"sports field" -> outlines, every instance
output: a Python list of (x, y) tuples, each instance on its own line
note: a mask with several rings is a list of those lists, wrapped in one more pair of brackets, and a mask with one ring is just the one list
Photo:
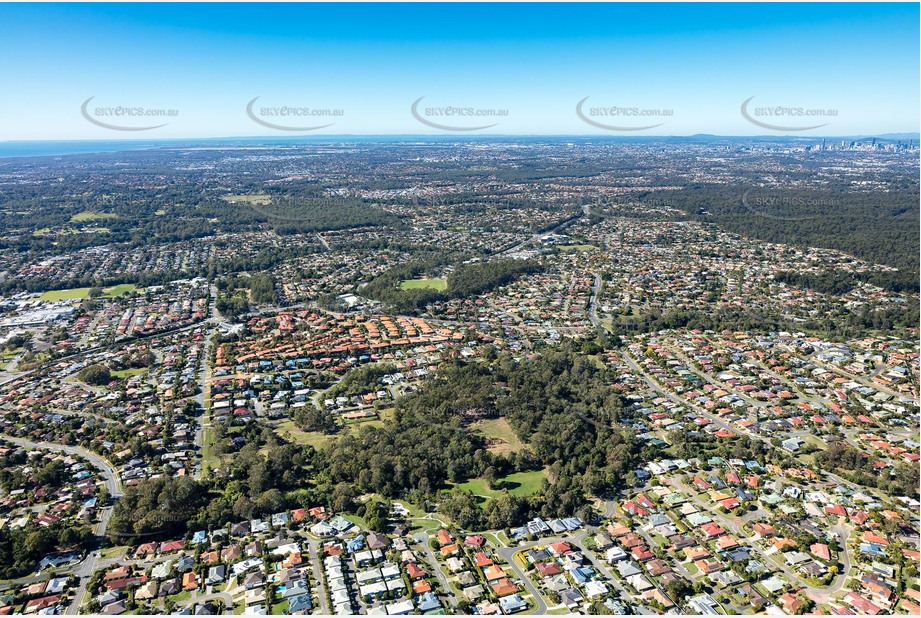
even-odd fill
[(402, 290), (421, 289), (427, 288), (441, 291), (447, 289), (447, 281), (443, 278), (424, 278), (420, 279), (403, 280), (400, 286)]
[[(88, 287), (49, 291), (41, 295), (39, 299), (45, 301), (51, 301), (81, 299), (87, 298), (91, 289)], [(133, 284), (122, 284), (103, 289), (103, 297), (115, 297), (136, 290), (137, 286)]]

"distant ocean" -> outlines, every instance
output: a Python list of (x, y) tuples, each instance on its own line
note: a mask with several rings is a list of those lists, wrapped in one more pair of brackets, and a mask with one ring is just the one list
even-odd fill
[[(81, 140), (59, 141), (0, 141), (0, 158), (34, 157), (110, 153), (157, 149), (198, 148), (276, 148), (282, 146), (296, 146), (312, 143), (375, 142), (401, 141), (408, 138), (419, 139), (419, 136), (364, 136), (342, 135), (317, 135), (319, 136), (277, 137), (242, 137), (141, 140)], [(432, 141), (448, 141), (452, 136), (425, 136)]]
[(0, 158), (21, 157), (34, 157), (130, 151), (164, 147), (165, 143), (161, 142), (126, 140), (111, 141), (81, 141), (20, 141), (0, 142)]

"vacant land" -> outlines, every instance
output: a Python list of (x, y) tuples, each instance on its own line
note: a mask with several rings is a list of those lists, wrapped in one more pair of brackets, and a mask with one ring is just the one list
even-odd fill
[(484, 436), (488, 442), (488, 451), (495, 453), (504, 453), (517, 452), (527, 447), (517, 436), (505, 418), (498, 418), (477, 422), (470, 427), (474, 432)]
[(443, 291), (447, 289), (447, 280), (442, 278), (424, 278), (420, 279), (403, 280), (400, 285), (401, 289), (406, 290), (428, 288)]

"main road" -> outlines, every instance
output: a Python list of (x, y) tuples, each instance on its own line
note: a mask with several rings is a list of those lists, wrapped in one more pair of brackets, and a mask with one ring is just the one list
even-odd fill
[(588, 313), (589, 319), (593, 326), (598, 330), (605, 331), (597, 314), (597, 303), (598, 297), (602, 289), (603, 282), (601, 277), (597, 273), (593, 273), (594, 281), (592, 295), (589, 304), (589, 309)]

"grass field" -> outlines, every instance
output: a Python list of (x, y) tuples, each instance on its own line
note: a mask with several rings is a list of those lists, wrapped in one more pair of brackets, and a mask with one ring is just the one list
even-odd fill
[(202, 459), (201, 466), (204, 475), (206, 470), (215, 466), (218, 462), (219, 458), (214, 448), (214, 430), (210, 423), (206, 423), (203, 429), (201, 455)]
[(127, 549), (127, 546), (122, 545), (118, 546), (108, 547), (101, 550), (101, 557), (106, 559), (122, 555)]
[(117, 215), (113, 213), (82, 212), (72, 216), (70, 220), (72, 222), (79, 222), (95, 220), (113, 219), (117, 217)]
[(510, 494), (520, 496), (531, 495), (539, 491), (543, 480), (546, 476), (543, 471), (532, 471), (512, 474), (498, 480), (495, 489), (490, 489), (484, 479), (472, 479), (455, 487), (469, 491), (476, 495), (492, 498), (499, 497), (503, 489), (507, 489)]
[(122, 295), (126, 293), (131, 292), (137, 290), (137, 286), (133, 284), (121, 284), (114, 286), (110, 287), (103, 290), (103, 295), (107, 297), (114, 297)]
[(266, 205), (270, 203), (272, 199), (271, 196), (263, 194), (258, 194), (256, 195), (231, 195), (223, 197), (224, 200), (233, 203), (240, 202)]
[(279, 434), (288, 433), (292, 441), (298, 444), (306, 444), (316, 448), (320, 448), (336, 437), (336, 434), (324, 434), (320, 432), (307, 432), (301, 429), (291, 420), (286, 420), (281, 422), (275, 427), (275, 431)]
[(470, 427), (476, 433), (485, 437), (489, 442), (488, 451), (496, 453), (502, 453), (517, 452), (527, 447), (517, 436), (505, 418), (499, 418), (476, 422)]
[[(393, 500), (393, 502), (402, 504), (405, 509), (409, 512), (411, 518), (423, 518), (427, 513), (420, 507), (410, 502), (401, 499)], [(381, 495), (376, 493), (372, 493), (368, 494), (364, 494), (357, 499), (363, 504), (375, 499), (383, 503), (389, 502), (388, 499)]]
[(427, 288), (441, 291), (447, 289), (447, 280), (443, 278), (425, 278), (421, 279), (402, 280), (400, 287), (404, 290), (419, 289)]
[(111, 375), (117, 378), (123, 378), (136, 376), (144, 373), (148, 370), (145, 368), (132, 368), (128, 369), (118, 370), (111, 372)]
[(567, 253), (594, 251), (599, 248), (593, 245), (583, 244), (579, 244), (577, 245), (560, 245), (559, 248), (562, 252)]
[(319, 449), (341, 436), (357, 433), (363, 426), (379, 427), (392, 418), (394, 413), (393, 407), (379, 411), (379, 418), (375, 419), (347, 422), (339, 433), (325, 434), (321, 432), (309, 432), (301, 429), (290, 419), (279, 422), (274, 428), (279, 435), (287, 432), (294, 443), (301, 444), (307, 444), (315, 448)]
[[(39, 300), (50, 301), (81, 299), (87, 298), (91, 289), (88, 286), (83, 288), (75, 288), (63, 290), (58, 290), (46, 292), (40, 296)], [(122, 284), (103, 289), (103, 296), (108, 298), (119, 296), (137, 289), (134, 284)]]

